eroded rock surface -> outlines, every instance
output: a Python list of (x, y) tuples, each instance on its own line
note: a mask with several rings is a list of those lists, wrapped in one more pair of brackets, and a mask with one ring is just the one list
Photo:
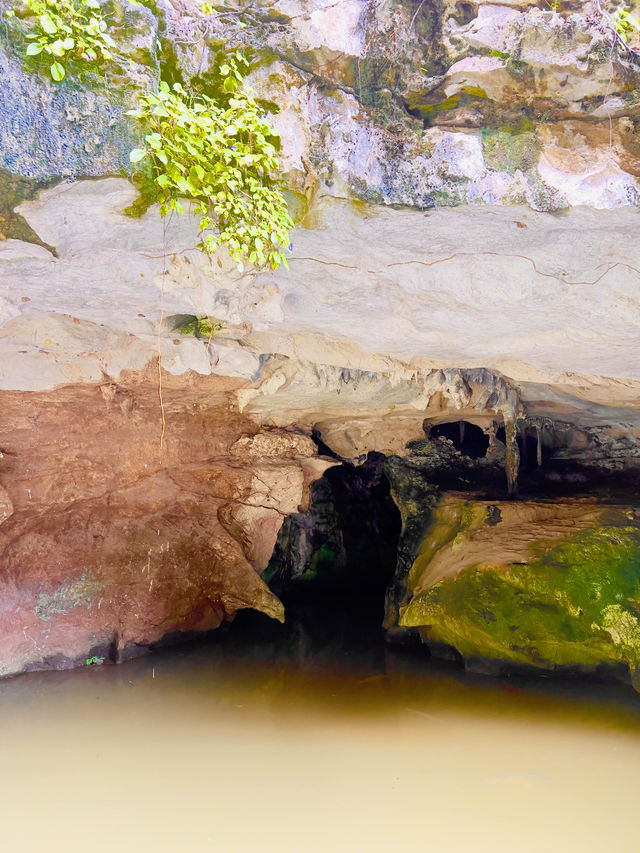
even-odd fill
[[(599, 3), (553, 10), (536, 0), (466, 3), (262, 0), (241, 7), (170, 0), (141, 4), (118, 0), (107, 4), (118, 56), (96, 73), (54, 84), (41, 69), (25, 70), (15, 19), (3, 30), (0, 53), (4, 84), (0, 96), (0, 333), (0, 675), (41, 666), (68, 666), (92, 656), (120, 659), (173, 634), (215, 628), (241, 607), (254, 607), (280, 619), (283, 607), (261, 580), (285, 515), (294, 515), (305, 535), (291, 535), (299, 555), (323, 551), (306, 528), (309, 486), (332, 462), (320, 458), (310, 436), (347, 465), (360, 465), (372, 451), (387, 456), (383, 471), (402, 517), (397, 571), (388, 596), (387, 628), (398, 631), (437, 611), (442, 639), (469, 655), (482, 648), (503, 659), (504, 638), (487, 633), (473, 648), (450, 610), (460, 578), (488, 582), (517, 586), (533, 564), (527, 543), (543, 541), (552, 549), (562, 520), (531, 504), (532, 519), (513, 522), (507, 550), (496, 525), (472, 531), (470, 546), (485, 554), (492, 568), (480, 578), (455, 534), (414, 589), (416, 557), (440, 495), (429, 479), (430, 465), (466, 466), (449, 441), (429, 442), (425, 436), (444, 423), (466, 423), (482, 431), (488, 443), (487, 464), (506, 473), (500, 488), (513, 494), (529, 444), (539, 467), (551, 457), (605, 474), (634, 472), (640, 460), (637, 197), (640, 172), (638, 69), (634, 50), (615, 48), (610, 15)], [(250, 82), (282, 137), (281, 159), (296, 221), (289, 271), (240, 273), (221, 252), (212, 260), (196, 252), (197, 217), (161, 219), (153, 206), (136, 219), (124, 214), (137, 197), (126, 158), (143, 131), (124, 111), (162, 75), (206, 88), (224, 47), (248, 47), (254, 51)], [(624, 602), (606, 600), (581, 639), (586, 658), (632, 663), (634, 583), (621, 582), (619, 554), (635, 554), (635, 527), (618, 518), (611, 553)], [(587, 505), (567, 513), (567, 523), (608, 529), (605, 510)], [(526, 636), (517, 661), (564, 663)], [(547, 599), (560, 636), (575, 603)], [(193, 335), (201, 316), (221, 323), (214, 337)], [(338, 546), (344, 531), (332, 516), (324, 532)], [(513, 505), (494, 503), (506, 531)]]
[(408, 598), (400, 611), (399, 626), (419, 629), (424, 642), (446, 643), (468, 660), (478, 659), (548, 669), (571, 667), (592, 670), (602, 665), (626, 664), (636, 682), (640, 659), (640, 622), (638, 610), (640, 543), (639, 511), (637, 507), (605, 506), (593, 502), (509, 503), (468, 500), (459, 495), (446, 495), (435, 510), (433, 521), (407, 579)]
[(71, 666), (93, 656), (123, 659), (170, 635), (215, 628), (241, 608), (252, 607), (282, 620), (283, 606), (260, 579), (259, 572), (266, 567), (283, 518), (307, 505), (310, 484), (331, 462), (317, 459), (314, 444), (302, 435), (259, 430), (236, 410), (233, 394), (238, 382), (216, 378), (178, 382), (166, 376), (164, 387), (165, 415), (169, 422), (161, 447), (161, 418), (156, 377), (151, 373), (91, 386), (68, 386), (36, 395), (2, 391), (0, 482), (0, 634), (2, 638), (0, 676), (32, 668)]

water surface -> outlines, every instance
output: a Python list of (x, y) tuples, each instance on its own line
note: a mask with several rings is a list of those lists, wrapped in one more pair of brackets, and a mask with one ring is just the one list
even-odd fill
[(640, 697), (629, 688), (612, 684), (470, 677), (454, 667), (429, 663), (413, 651), (389, 649), (367, 630), (328, 631), (294, 625), (286, 629), (230, 633), (203, 645), (173, 648), (118, 667), (104, 666), (69, 672), (32, 674), (0, 682), (0, 836), (6, 853), (134, 851), (144, 853), (369, 851), (518, 851), (638, 851), (637, 802), (640, 785)]

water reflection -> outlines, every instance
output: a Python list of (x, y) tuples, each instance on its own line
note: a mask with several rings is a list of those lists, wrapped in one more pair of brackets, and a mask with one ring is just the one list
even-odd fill
[(635, 804), (640, 776), (640, 696), (627, 687), (611, 684), (470, 676), (450, 666), (436, 665), (409, 650), (384, 647), (376, 628), (337, 613), (321, 624), (304, 618), (283, 628), (249, 619), (227, 635), (204, 644), (163, 650), (121, 666), (24, 676), (0, 683), (0, 824), (5, 851), (124, 851), (190, 853), (205, 851), (384, 851), (400, 849), (447, 851), (636, 851)]

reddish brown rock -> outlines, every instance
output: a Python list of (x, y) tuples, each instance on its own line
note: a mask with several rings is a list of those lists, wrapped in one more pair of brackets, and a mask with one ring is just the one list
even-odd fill
[(257, 574), (266, 565), (284, 515), (295, 511), (308, 500), (308, 485), (331, 463), (312, 457), (315, 448), (308, 438), (281, 430), (261, 430), (235, 407), (235, 393), (239, 381), (217, 377), (164, 377), (165, 434), (160, 445), (162, 425), (156, 377), (152, 371), (100, 386), (69, 386), (43, 393), (1, 392), (0, 438), (0, 676), (34, 668), (63, 667), (81, 663), (93, 655), (122, 660), (172, 633), (214, 629), (241, 608), (255, 608), (282, 620), (283, 607)]

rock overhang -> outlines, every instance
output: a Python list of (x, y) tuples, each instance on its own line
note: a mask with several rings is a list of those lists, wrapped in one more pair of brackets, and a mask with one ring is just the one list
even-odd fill
[[(153, 207), (139, 220), (123, 215), (136, 190), (122, 178), (55, 186), (18, 209), (40, 238), (57, 249), (57, 258), (42, 247), (11, 239), (1, 244), (0, 386), (7, 389), (40, 390), (75, 381), (99, 381), (105, 374), (117, 380), (121, 371), (141, 369), (160, 355), (168, 372), (227, 373), (247, 381), (242, 404), (259, 411), (259, 399), (268, 397), (271, 413), (299, 410), (427, 408), (422, 385), (436, 369), (485, 369), (505, 379), (541, 414), (547, 400), (551, 410), (593, 421), (622, 409), (630, 423), (637, 419), (640, 306), (637, 297), (640, 262), (635, 236), (639, 214), (630, 207), (608, 212), (578, 207), (558, 216), (514, 207), (469, 206), (425, 212), (365, 205), (329, 198), (320, 199), (294, 233), (289, 271), (239, 273), (225, 258), (209, 258), (196, 251), (196, 217), (186, 216), (163, 221)], [(211, 340), (200, 340), (176, 330), (177, 317), (210, 315), (223, 325)]]

